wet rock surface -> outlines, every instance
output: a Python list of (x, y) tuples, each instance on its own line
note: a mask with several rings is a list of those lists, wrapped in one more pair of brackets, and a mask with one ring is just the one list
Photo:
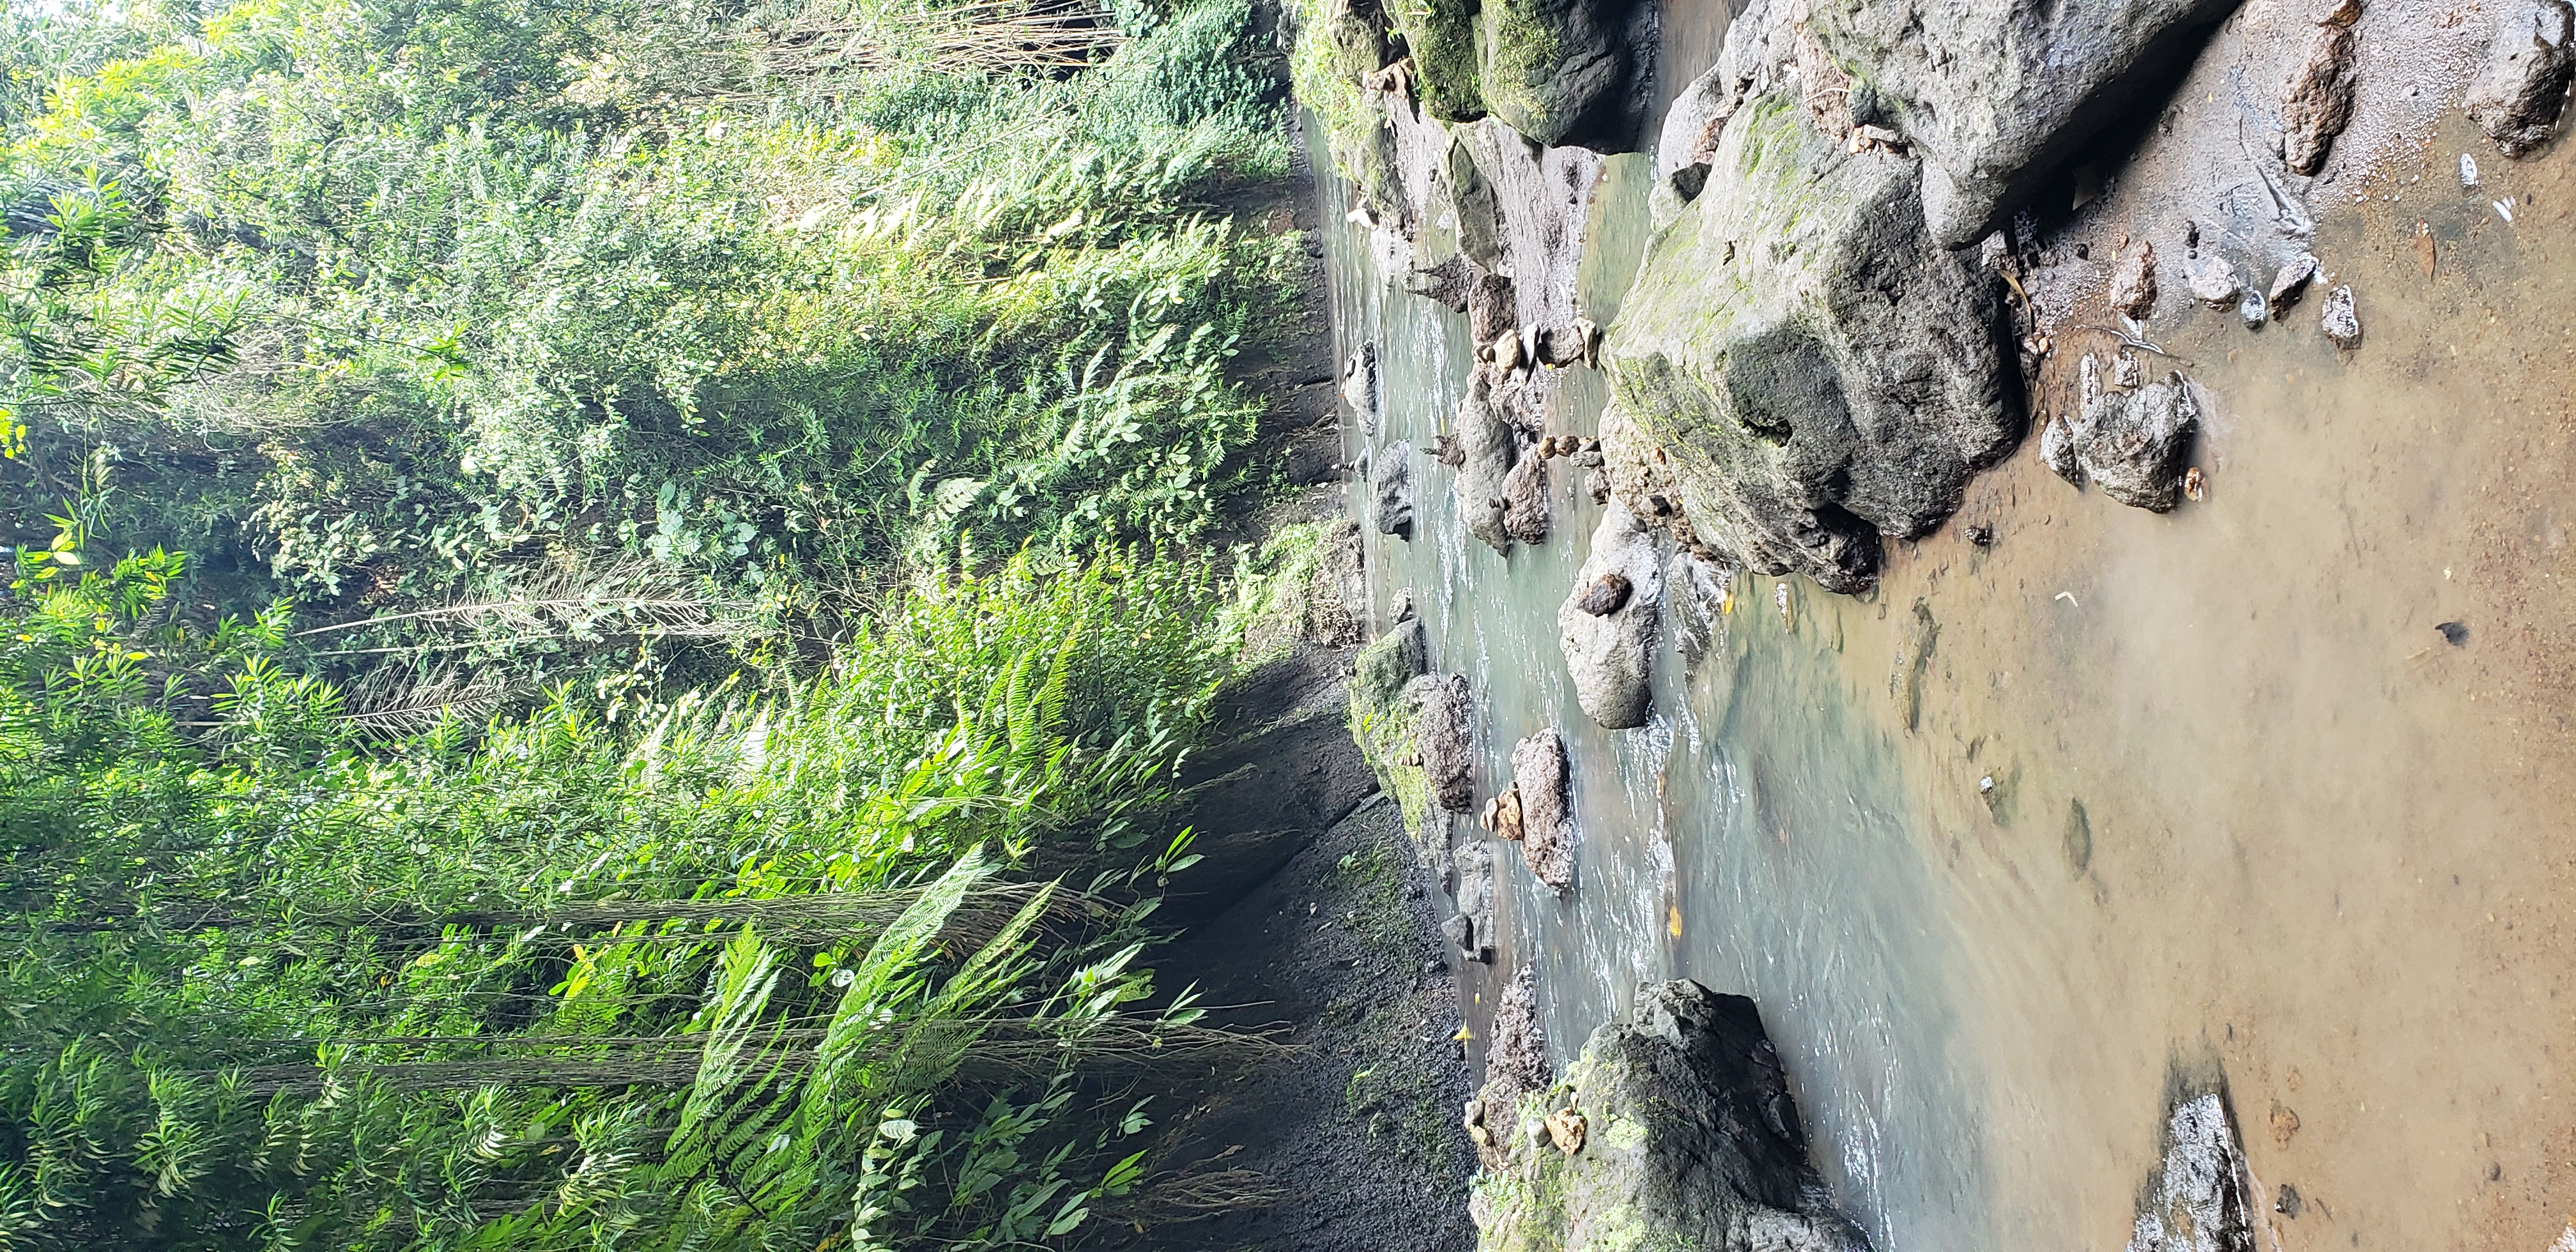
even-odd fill
[(2522, 157), (2539, 147), (2554, 135), (2576, 70), (2576, 8), (2566, 0), (2506, 0), (2486, 67), (2462, 99), (2465, 112), (2508, 157)]
[(1523, 543), (1536, 544), (1546, 541), (1551, 528), (1549, 479), (1545, 460), (1537, 456), (1524, 454), (1519, 457), (1505, 476), (1503, 484), (1503, 529), (1510, 539)]
[(1411, 468), (1412, 448), (1409, 442), (1397, 441), (1377, 451), (1371, 479), (1374, 517), (1379, 533), (1409, 540), (1412, 536), (1415, 518)]
[(1955, 510), (1970, 477), (2011, 450), (2021, 422), (2003, 367), (2000, 281), (1929, 237), (1915, 203), (1923, 162), (1882, 150), (1851, 154), (1818, 131), (1788, 89), (1747, 101), (1727, 124), (1707, 187), (1655, 241), (1603, 349), (1617, 402), (1668, 456), (1697, 539), (1734, 562), (1768, 574), (1801, 572), (1833, 590), (1857, 591), (1875, 580), (1880, 534), (1922, 535)]
[[(1560, 642), (1581, 709), (1606, 729), (1627, 729), (1645, 724), (1650, 701), (1649, 672), (1652, 645), (1656, 637), (1661, 597), (1661, 559), (1654, 540), (1629, 510), (1609, 508), (1591, 537), (1591, 550), (1579, 572), (1576, 587), (1559, 609)], [(1600, 616), (1584, 611), (1580, 603), (1587, 591), (1614, 573), (1625, 579), (1632, 589), (1619, 608)]]
[[(1857, 1228), (1833, 1209), (1829, 1193), (1808, 1160), (1808, 1144), (1775, 1051), (1750, 999), (1714, 993), (1685, 979), (1643, 987), (1627, 1017), (1596, 1030), (1564, 1077), (1513, 1102), (1523, 1134), (1496, 1136), (1503, 1159), (1478, 1178), (1471, 1207), (1485, 1252), (1604, 1252), (1659, 1248), (1731, 1252), (1860, 1252), (1869, 1246)], [(1570, 1149), (1546, 1129), (1549, 1116), (1564, 1124), (1579, 1118), (1586, 1130)], [(1499, 1084), (1489, 1081), (1481, 1096), (1484, 1126), (1498, 1122)]]
[(1490, 372), (1479, 368), (1458, 410), (1454, 428), (1460, 458), (1452, 485), (1467, 532), (1499, 552), (1508, 552), (1513, 537), (1506, 524), (1508, 480), (1517, 455), (1517, 440), (1510, 423), (1494, 401)]
[[(2130, 110), (2148, 105), (2234, 0), (1862, 0), (1812, 9), (1815, 34), (1833, 59), (1858, 70), (1847, 109), (1855, 122), (1886, 125), (1902, 133), (1924, 155), (1923, 212), (1933, 239), (1944, 247), (1964, 247), (1987, 235), (2077, 148)], [(1791, 0), (1767, 0), (1767, 8), (1786, 17)]]
[(2146, 1190), (2126, 1252), (2253, 1252), (2257, 1248), (2255, 1207), (2259, 1204), (2223, 1097), (2208, 1092), (2175, 1102), (2165, 1126), (2166, 1146), (2155, 1178)]
[(2198, 405), (2179, 372), (2169, 372), (2166, 379), (2135, 388), (2111, 389), (2097, 382), (2087, 387), (2084, 405), (2074, 417), (2054, 417), (2042, 438), (2042, 454), (2053, 469), (2074, 483), (2093, 482), (2120, 503), (2163, 513), (2180, 503), (2192, 442), (2199, 429)]
[(1362, 344), (1351, 353), (1345, 364), (1339, 389), (1343, 401), (1361, 429), (1373, 437), (1379, 428), (1380, 407), (1375, 344)]
[(1539, 881), (1561, 894), (1571, 891), (1574, 885), (1573, 826), (1570, 807), (1568, 761), (1563, 739), (1555, 729), (1549, 727), (1519, 741), (1512, 753), (1514, 788), (1518, 795), (1522, 833), (1521, 848), (1525, 864)]
[(1406, 684), (1405, 695), (1415, 707), (1414, 740), (1437, 805), (1450, 813), (1465, 814), (1473, 811), (1475, 746), (1473, 712), (1466, 680), (1460, 675), (1431, 673), (1418, 676)]
[(1485, 1077), (1473, 1103), (1467, 1107), (1465, 1120), (1469, 1138), (1476, 1144), (1481, 1161), (1489, 1168), (1502, 1168), (1517, 1142), (1525, 1138), (1518, 1114), (1528, 1097), (1553, 1082), (1553, 1067), (1548, 1058), (1546, 1037), (1539, 1016), (1532, 969), (1523, 966), (1499, 996), (1486, 1049)]

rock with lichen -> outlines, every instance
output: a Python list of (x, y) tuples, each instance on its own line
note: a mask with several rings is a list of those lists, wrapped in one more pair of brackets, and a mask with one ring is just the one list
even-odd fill
[(1781, 1066), (1752, 1001), (1676, 980), (1644, 987), (1628, 1016), (1598, 1029), (1560, 1079), (1528, 1091), (1503, 1112), (1498, 1085), (1489, 1082), (1480, 1111), (1494, 1148), (1471, 1199), (1480, 1252), (1758, 1252), (1867, 1252), (1866, 1238), (1832, 1206), (1829, 1190), (1809, 1162), (1807, 1142)]

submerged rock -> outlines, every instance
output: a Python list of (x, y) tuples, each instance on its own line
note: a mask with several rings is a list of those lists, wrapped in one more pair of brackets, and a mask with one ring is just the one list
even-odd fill
[[(1832, 1207), (1830, 1193), (1808, 1160), (1808, 1144), (1774, 1049), (1750, 999), (1714, 993), (1685, 979), (1643, 987), (1629, 1015), (1596, 1031), (1561, 1081), (1512, 1102), (1514, 1125), (1538, 1124), (1539, 1135), (1495, 1136), (1502, 1161), (1478, 1179), (1471, 1205), (1483, 1252), (1631, 1252), (1644, 1249), (1691, 1249), (1695, 1252), (1866, 1252), (1865, 1237)], [(1581, 1119), (1588, 1129), (1577, 1146), (1565, 1148), (1546, 1130), (1548, 1116), (1568, 1111), (1559, 1124)], [(1508, 1089), (1489, 1080), (1480, 1111), (1488, 1128), (1504, 1118), (1497, 1098)]]
[(1518, 795), (1524, 861), (1535, 877), (1561, 895), (1572, 890), (1574, 878), (1573, 833), (1568, 792), (1568, 762), (1563, 740), (1554, 728), (1544, 729), (1519, 741), (1512, 754), (1514, 789)]
[(1462, 814), (1473, 812), (1474, 751), (1472, 710), (1466, 680), (1459, 675), (1425, 674), (1408, 682), (1405, 693), (1415, 708), (1414, 737), (1421, 765), (1428, 778), (1434, 800), (1447, 812)]
[(1340, 388), (1341, 397), (1366, 433), (1374, 435), (1378, 428), (1380, 410), (1375, 343), (1363, 343), (1351, 355), (1345, 365)]
[(1518, 445), (1509, 421), (1493, 401), (1490, 374), (1480, 368), (1471, 381), (1467, 396), (1460, 403), (1455, 424), (1459, 461), (1453, 485), (1462, 521), (1470, 535), (1507, 554), (1513, 539), (1506, 525), (1507, 479), (1511, 473)]
[(2328, 291), (2322, 303), (2320, 324), (2323, 332), (2338, 348), (2356, 349), (2362, 341), (2363, 331), (2357, 316), (2352, 290), (2348, 285), (2338, 285)]
[(1467, 959), (1489, 964), (1494, 959), (1493, 862), (1490, 847), (1480, 842), (1470, 842), (1455, 852), (1453, 890), (1458, 912), (1443, 929)]
[(2167, 1145), (2156, 1176), (2146, 1192), (2126, 1252), (2254, 1252), (2257, 1246), (2255, 1206), (2261, 1202), (2255, 1191), (2222, 1096), (2211, 1092), (2176, 1103), (2165, 1127)]
[(2092, 359), (2083, 362), (2086, 381), (2081, 411), (2075, 419), (2054, 418), (2042, 435), (2042, 457), (2062, 476), (2078, 484), (2091, 480), (2118, 502), (2158, 512), (2168, 511), (2179, 503), (2192, 440), (2198, 429), (2198, 410), (2187, 383), (2177, 371), (2163, 381), (2132, 389), (2112, 391), (2101, 389)]
[(1379, 533), (1410, 540), (1414, 525), (1414, 506), (1411, 469), (1412, 448), (1409, 442), (1399, 441), (1379, 450), (1372, 477), (1375, 523)]
[(2322, 169), (2332, 143), (2350, 122), (2353, 104), (2355, 36), (2348, 25), (2330, 22), (2317, 27), (2305, 56), (2285, 85), (2282, 101), (2283, 157), (2290, 170), (2312, 176)]
[(1806, 10), (1826, 51), (1855, 78), (1847, 106), (1854, 122), (1892, 127), (1924, 156), (1922, 210), (1935, 243), (1962, 248), (1988, 235), (2045, 178), (2106, 124), (2161, 103), (2148, 95), (2197, 47), (2235, 0), (1861, 0), (1809, 7), (1773, 0), (1767, 7), (1783, 22), (1791, 9)]
[[(1654, 540), (1630, 511), (1609, 509), (1592, 537), (1592, 549), (1579, 573), (1576, 587), (1559, 609), (1560, 642), (1581, 709), (1606, 729), (1625, 729), (1645, 725), (1650, 698), (1649, 664), (1661, 601), (1660, 563)], [(1585, 611), (1581, 603), (1588, 591), (1614, 573), (1630, 584), (1629, 596), (1613, 611), (1598, 615)]]
[(2462, 99), (2466, 114), (2510, 157), (2522, 157), (2553, 136), (2576, 70), (2576, 8), (2566, 0), (2506, 0), (2488, 64)]
[(2020, 435), (2019, 413), (2007, 388), (1999, 279), (1932, 240), (1914, 206), (1922, 162), (1879, 150), (1852, 155), (1814, 129), (1794, 94), (1794, 84), (1746, 103), (1727, 124), (1707, 188), (1653, 243), (1603, 350), (1618, 402), (1669, 457), (1682, 508), (1701, 541), (1764, 573), (1802, 572), (1833, 591), (1858, 591), (1874, 582), (1881, 534), (1925, 534), (1957, 508), (1970, 475), (2006, 455)]

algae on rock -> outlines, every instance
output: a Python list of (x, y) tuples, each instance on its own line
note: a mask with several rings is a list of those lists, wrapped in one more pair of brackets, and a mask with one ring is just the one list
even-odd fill
[(1833, 591), (1858, 591), (1874, 582), (1881, 534), (1913, 537), (1934, 528), (1956, 508), (1971, 476), (2010, 452), (2022, 430), (2001, 344), (2006, 335), (1998, 278), (1933, 240), (1917, 207), (1921, 161), (1882, 149), (1853, 153), (1815, 128), (1790, 83), (1744, 104), (1724, 128), (1705, 187), (1654, 240), (1603, 349), (1617, 401), (1666, 453), (1697, 537), (1733, 562), (1766, 574), (1804, 573)]
[[(1824, 1182), (1809, 1163), (1807, 1144), (1780, 1065), (1751, 1000), (1712, 992), (1686, 979), (1643, 987), (1629, 1016), (1597, 1030), (1557, 1083), (1522, 1098), (1514, 1110), (1482, 1109), (1486, 1126), (1499, 1125), (1500, 1164), (1479, 1177), (1471, 1204), (1482, 1252), (1867, 1252), (1866, 1237), (1834, 1209)], [(1545, 1132), (1543, 1119), (1567, 1109), (1587, 1127), (1570, 1153)]]

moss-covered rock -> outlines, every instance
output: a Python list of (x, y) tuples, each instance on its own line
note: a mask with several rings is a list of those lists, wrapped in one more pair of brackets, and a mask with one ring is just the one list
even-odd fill
[(1818, 131), (1791, 82), (1739, 108), (1719, 140), (1704, 188), (1655, 239), (1604, 347), (1616, 399), (1666, 452), (1698, 539), (1763, 573), (1803, 572), (1833, 590), (1859, 590), (1874, 581), (1881, 534), (1915, 536), (1955, 511), (1970, 475), (2006, 455), (2020, 436), (2020, 412), (2008, 387), (1999, 279), (1931, 240), (1917, 201), (1921, 162), (1897, 151), (1849, 149)]
[(1472, 1203), (1482, 1252), (1864, 1252), (1865, 1236), (1832, 1208), (1830, 1194), (1808, 1161), (1807, 1143), (1781, 1069), (1751, 1001), (1678, 980), (1643, 988), (1629, 1017), (1596, 1030), (1580, 1057), (1555, 1084), (1522, 1099), (1508, 1121), (1501, 1110), (1483, 1109), (1485, 1131), (1505, 1145), (1502, 1164), (1479, 1178)]
[[(1485, 108), (1525, 137), (1548, 146), (1576, 145), (1618, 152), (1633, 145), (1641, 117), (1648, 60), (1641, 60), (1639, 42), (1628, 28), (1635, 8), (1624, 0), (1485, 0), (1476, 20), (1477, 76)], [(1651, 42), (1647, 42), (1643, 56), (1651, 58)]]
[(1355, 660), (1347, 711), (1352, 737), (1386, 794), (1397, 802), (1409, 835), (1423, 847), (1433, 832), (1444, 830), (1429, 773), (1424, 769), (1416, 732), (1418, 711), (1406, 687), (1428, 669), (1427, 636), (1419, 619), (1407, 619), (1363, 649)]
[(1415, 64), (1418, 97), (1425, 112), (1442, 122), (1476, 121), (1486, 113), (1477, 46), (1477, 0), (1395, 0), (1388, 13)]

